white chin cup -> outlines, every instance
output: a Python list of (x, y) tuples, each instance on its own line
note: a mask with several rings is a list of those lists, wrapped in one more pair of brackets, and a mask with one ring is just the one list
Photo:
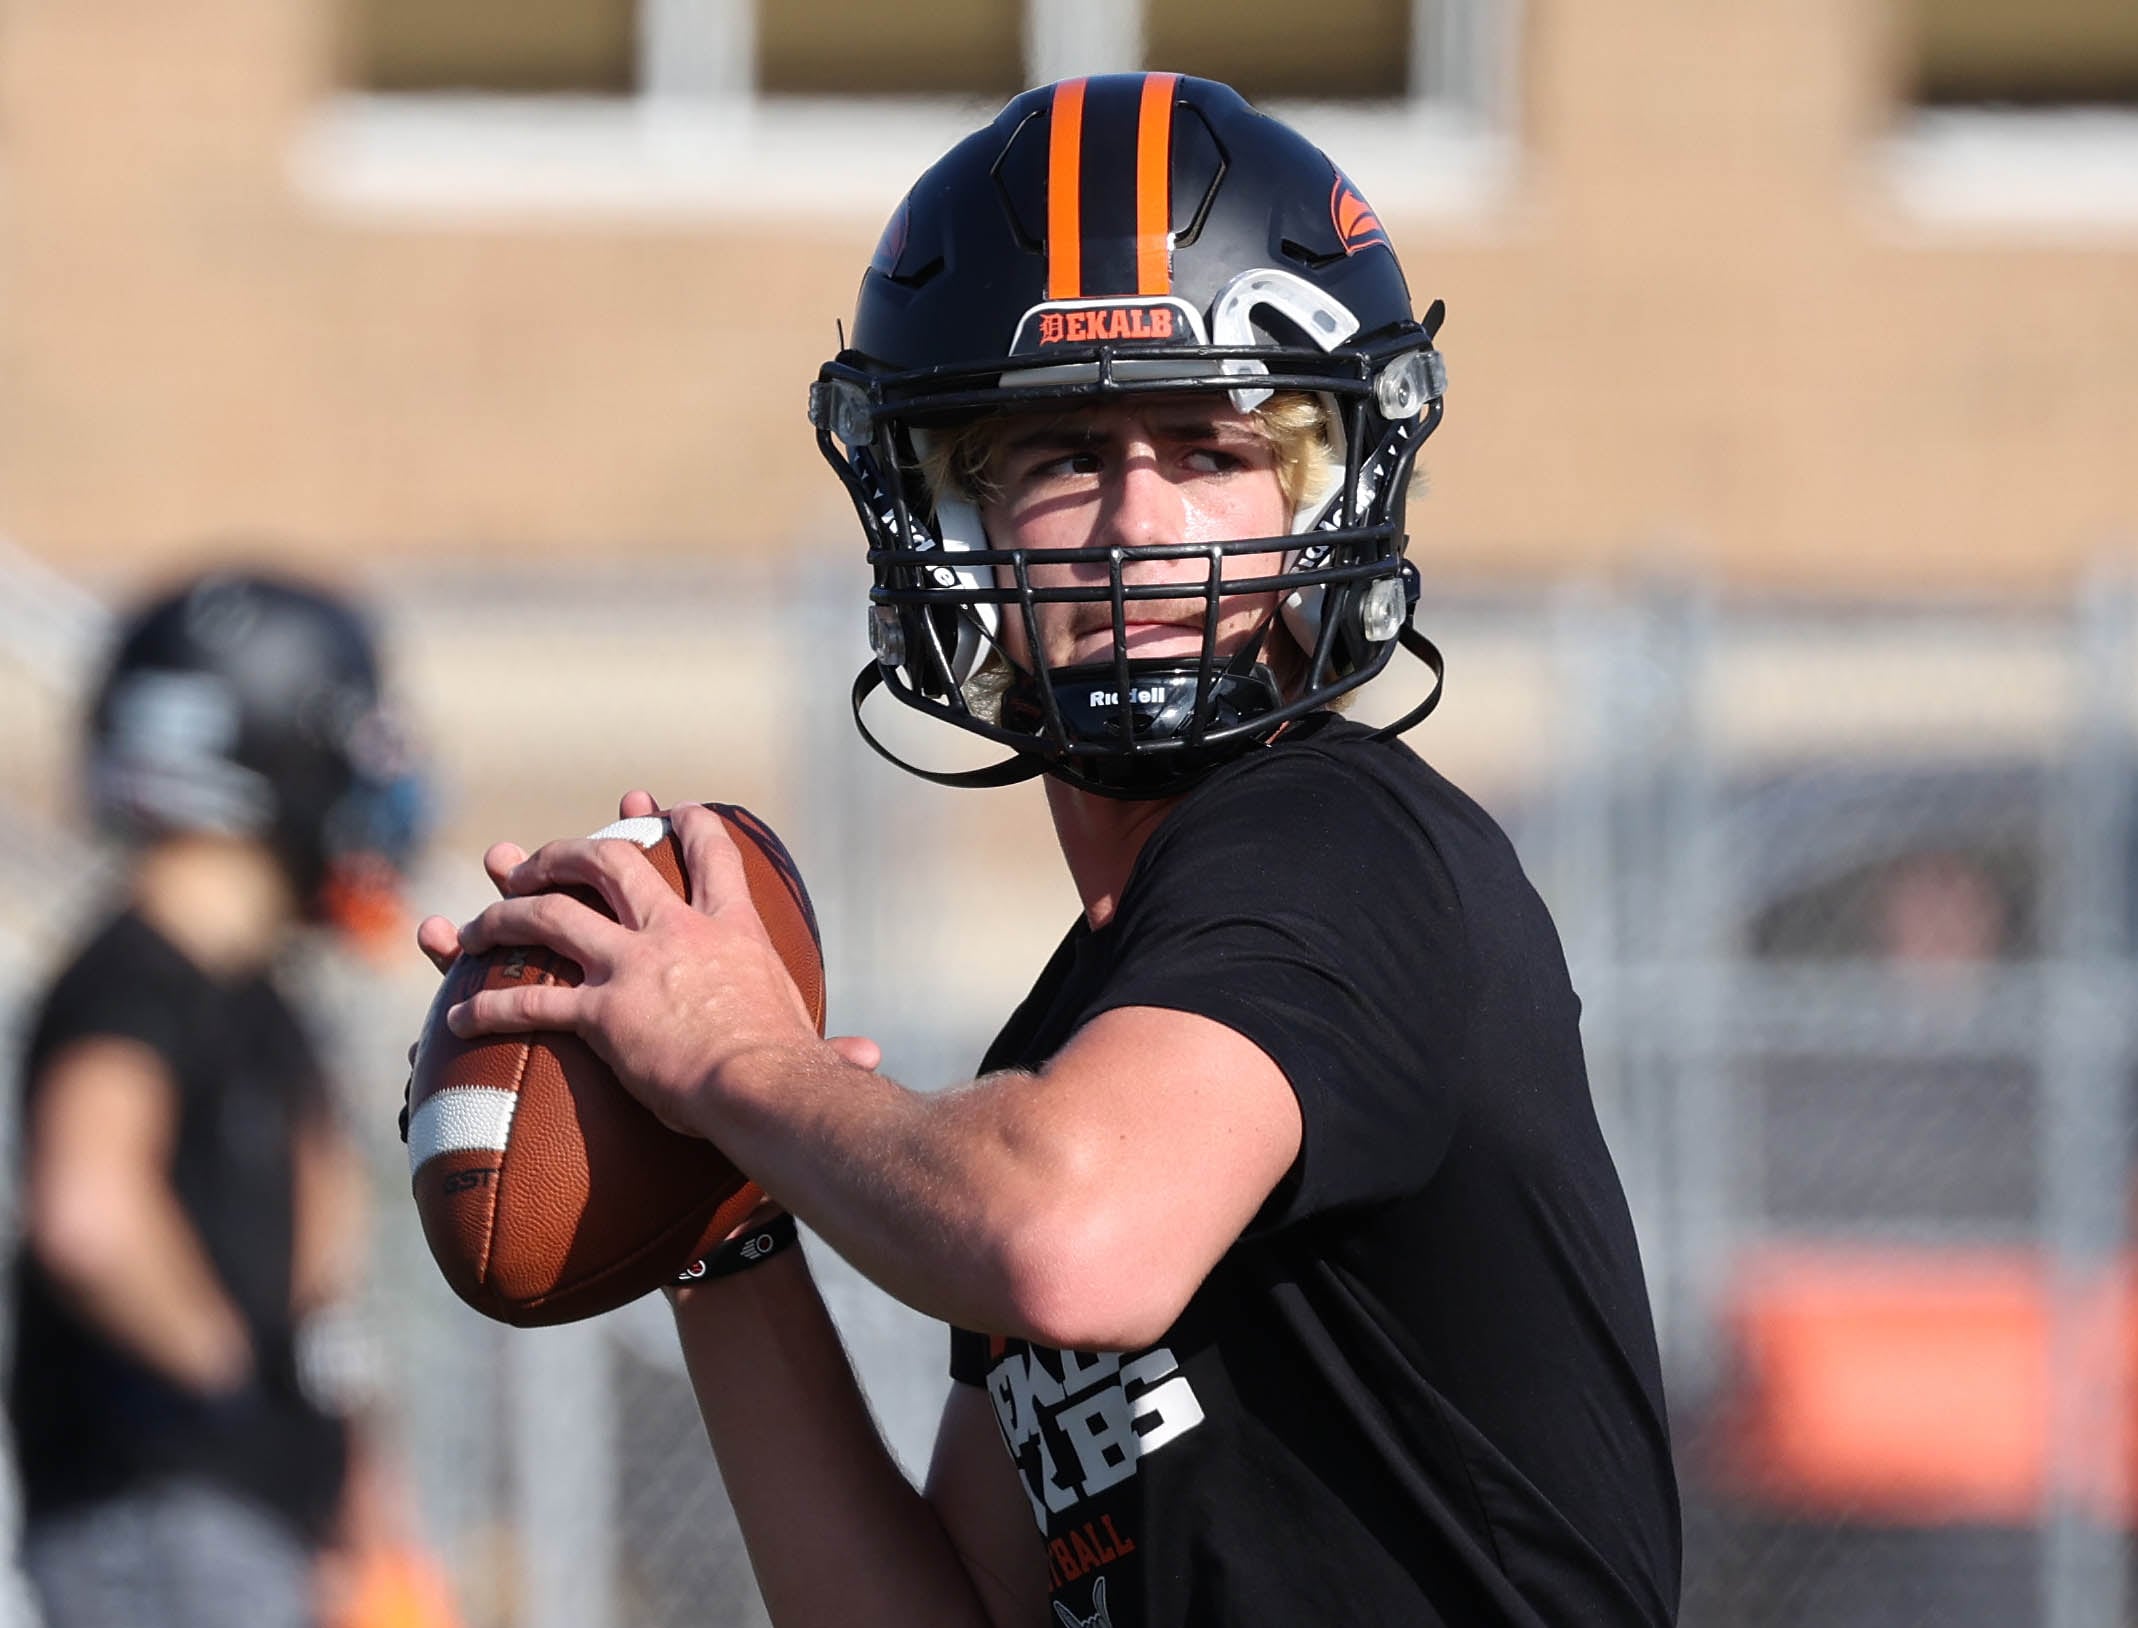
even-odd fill
[[(1302, 650), (1310, 654), (1318, 641), (1327, 589), (1318, 585), (1296, 589), (1286, 595), (1281, 604), (1281, 614), (1285, 626)], [(1296, 551), (1287, 568), (1297, 559)]]

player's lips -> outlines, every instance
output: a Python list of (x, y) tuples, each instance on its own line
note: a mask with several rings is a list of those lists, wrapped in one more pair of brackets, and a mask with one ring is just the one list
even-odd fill
[[(1194, 622), (1131, 619), (1124, 626), (1124, 644), (1131, 657), (1151, 658), (1201, 653), (1203, 629), (1200, 619)], [(1111, 660), (1114, 653), (1113, 626), (1109, 623), (1078, 635), (1073, 643), (1068, 664), (1075, 665)]]

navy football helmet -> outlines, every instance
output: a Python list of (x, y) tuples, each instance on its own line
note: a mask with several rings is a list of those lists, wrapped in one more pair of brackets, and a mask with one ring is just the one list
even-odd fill
[[(1421, 719), (1438, 696), (1439, 654), (1410, 627), (1418, 580), (1404, 560), (1403, 507), (1411, 464), (1441, 418), (1445, 371), (1434, 346), (1442, 305), (1417, 318), (1388, 236), (1356, 188), (1316, 146), (1218, 83), (1152, 72), (1072, 80), (1024, 93), (931, 168), (897, 207), (863, 279), (850, 343), (820, 371), (809, 401), (819, 446), (850, 492), (869, 543), (871, 661), (854, 684), (855, 719), (873, 746), (861, 705), (879, 685), (906, 704), (1011, 748), (1012, 757), (985, 770), (925, 776), (954, 785), (1002, 785), (1043, 771), (1104, 794), (1164, 796), (1382, 671), (1400, 641), (1434, 669), (1434, 693), (1392, 730)], [(1324, 401), (1342, 474), (1331, 492), (1300, 509), (1286, 538), (1048, 552), (1046, 562), (1106, 564), (1108, 584), (1035, 586), (1023, 551), (991, 547), (973, 503), (930, 491), (921, 473), (932, 440), (988, 412), (1046, 410), (1180, 391), (1224, 392), (1245, 412), (1280, 392), (1310, 392)], [(1110, 599), (1115, 627), (1112, 659), (1072, 669), (1017, 669), (998, 705), (985, 704), (972, 680), (998, 646), (1002, 616), (1023, 617), (1035, 653), (1037, 604)], [(1304, 680), (1281, 688), (1263, 659), (1268, 627), (1229, 657), (1215, 649), (1219, 595), (1278, 592), (1285, 626), (1304, 653)], [(1206, 634), (1199, 657), (1134, 659), (1127, 652), (1126, 605), (1159, 597), (1197, 601)], [(1135, 563), (1193, 556), (1209, 562), (1201, 581), (1126, 581)], [(1282, 576), (1221, 579), (1225, 559), (1278, 552)]]
[(177, 832), (210, 832), (259, 839), (276, 853), (301, 900), (346, 925), (357, 926), (410, 857), (423, 826), (424, 795), (408, 739), (382, 705), (378, 663), (370, 630), (352, 607), (319, 589), (259, 573), (232, 571), (204, 575), (158, 597), (128, 617), (95, 693), (88, 728), (88, 789), (92, 805), (105, 825), (136, 839)]

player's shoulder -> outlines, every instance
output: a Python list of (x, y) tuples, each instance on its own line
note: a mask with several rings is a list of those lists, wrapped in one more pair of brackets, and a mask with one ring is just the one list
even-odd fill
[(1408, 921), (1499, 922), (1487, 932), (1522, 938), (1540, 916), (1533, 889), (1512, 843), (1489, 813), (1403, 741), (1341, 716), (1323, 713), (1268, 747), (1230, 763), (1185, 798), (1147, 847), (1137, 880), (1163, 873), (1171, 885), (1222, 899), (1250, 891), (1259, 902), (1291, 893), (1376, 916), (1393, 912)]
[(108, 912), (76, 940), (71, 952), (50, 978), (49, 987), (55, 998), (87, 985), (101, 985), (116, 979), (143, 985), (176, 980), (187, 968), (183, 956), (132, 909), (118, 909)]
[(1358, 837), (1374, 832), (1422, 843), (1446, 856), (1452, 849), (1480, 863), (1507, 863), (1514, 858), (1500, 827), (1482, 807), (1403, 741), (1335, 713), (1315, 714), (1264, 749), (1241, 756), (1214, 775), (1182, 804), (1183, 825), (1219, 820), (1246, 820), (1270, 836), (1299, 824)]
[(49, 980), (33, 1027), (32, 1054), (47, 1054), (68, 1041), (106, 1034), (165, 1044), (197, 994), (201, 979), (181, 953), (132, 910), (117, 910), (96, 923)]

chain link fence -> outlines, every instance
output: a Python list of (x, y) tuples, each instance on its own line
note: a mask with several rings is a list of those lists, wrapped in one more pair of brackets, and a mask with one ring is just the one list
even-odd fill
[[(1449, 700), (1411, 739), (1505, 822), (1557, 918), (1582, 998), (1592, 1085), (1640, 1227), (1679, 1436), (1688, 1533), (1685, 1621), (1700, 1628), (2108, 1627), (2131, 1621), (2127, 1150), (2132, 1118), (2134, 601), (2107, 576), (2057, 606), (1724, 602), (1688, 584), (1434, 593), (1420, 616), (1449, 654)], [(857, 578), (812, 564), (788, 573), (396, 582), (380, 598), (402, 686), (436, 747), (446, 818), (416, 900), (451, 915), (479, 907), (481, 846), (594, 828), (626, 786), (748, 803), (783, 833), (805, 869), (824, 925), (834, 1030), (875, 1035), (894, 1074), (925, 1088), (963, 1077), (1076, 908), (1034, 792), (946, 793), (868, 755), (846, 719), (845, 681), (865, 658)], [(333, 1033), (377, 1179), (368, 1313), (377, 1353), (377, 1412), (470, 1628), (654, 1628), (761, 1623), (763, 1614), (658, 1302), (575, 1327), (522, 1334), (483, 1323), (442, 1288), (415, 1227), (392, 1116), (429, 976), (322, 957), (304, 969)], [(63, 791), (76, 665), (10, 639), (0, 669), (17, 750), (0, 776), (0, 823), (38, 863), (7, 870), (0, 919), (0, 1009), (13, 1021), (94, 891)], [(918, 1474), (946, 1383), (943, 1331), (878, 1294), (812, 1240), (810, 1248), (893, 1451)], [(1367, 717), (1401, 712), (1410, 678), (1391, 674), (1360, 707)]]

